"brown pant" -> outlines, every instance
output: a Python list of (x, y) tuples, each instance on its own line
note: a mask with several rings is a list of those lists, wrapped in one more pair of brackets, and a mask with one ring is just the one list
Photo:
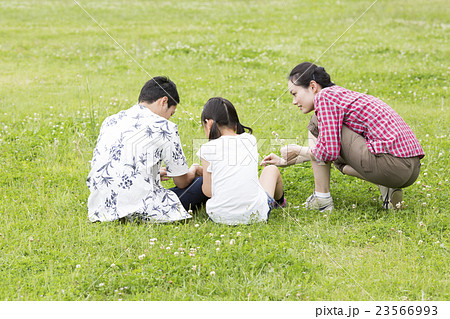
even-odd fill
[[(421, 165), (419, 157), (402, 158), (394, 156), (390, 154), (374, 154), (369, 151), (364, 137), (348, 128), (346, 125), (343, 125), (341, 135), (341, 145), (340, 156), (333, 163), (335, 167), (343, 173), (343, 166), (348, 165), (354, 169), (366, 180), (372, 183), (381, 185), (392, 188), (403, 188), (412, 185), (416, 180), (419, 174)], [(307, 127), (310, 132), (317, 138), (319, 134), (317, 115), (313, 115)]]

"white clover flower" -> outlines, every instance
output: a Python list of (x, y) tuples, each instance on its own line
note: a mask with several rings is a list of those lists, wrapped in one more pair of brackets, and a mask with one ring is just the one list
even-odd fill
[(352, 207), (354, 209), (358, 206), (355, 204), (353, 204)]
[(139, 255), (138, 258), (139, 260), (143, 260), (145, 258), (145, 254), (141, 254), (143, 255)]
[(179, 255), (179, 252), (174, 252), (174, 255), (177, 256)]
[(190, 209), (189, 211), (188, 209), (188, 213), (191, 214), (194, 212)]
[(104, 283), (99, 283), (99, 287), (103, 287), (104, 285)]
[(170, 250), (172, 248), (170, 247), (166, 247), (166, 250)]
[(216, 240), (215, 243), (215, 244), (219, 246), (221, 244), (220, 240)]
[(234, 245), (235, 244), (235, 240), (233, 239), (230, 240), (230, 245)]
[(114, 263), (113, 264), (112, 263), (110, 267), (113, 268), (116, 266)]
[(154, 245), (155, 243), (156, 242), (150, 241), (150, 245)]
[(427, 204), (426, 202), (422, 202), (424, 203), (422, 204), (424, 207), (428, 205)]
[(210, 276), (215, 276), (215, 271), (211, 271), (210, 274)]
[(200, 225), (199, 224), (195, 224), (195, 227), (199, 227)]
[(420, 240), (418, 241), (418, 245), (420, 245), (424, 242), (421, 240)]
[(402, 233), (402, 230), (398, 230), (398, 232), (401, 236)]
[(81, 266), (82, 265), (78, 264), (76, 266), (77, 269), (81, 268)]
[(193, 267), (192, 265), (192, 270), (195, 271), (196, 271), (197, 266), (195, 264)]
[(219, 236), (222, 238), (224, 238), (226, 236), (222, 234), (222, 235)]
[(189, 253), (190, 258), (191, 257), (194, 257), (195, 255), (195, 253)]
[(236, 234), (237, 236), (241, 236), (241, 232), (237, 232)]
[(214, 236), (213, 233), (209, 233), (209, 236), (212, 236), (210, 237)]
[(217, 246), (216, 251), (220, 251), (220, 248), (218, 247)]

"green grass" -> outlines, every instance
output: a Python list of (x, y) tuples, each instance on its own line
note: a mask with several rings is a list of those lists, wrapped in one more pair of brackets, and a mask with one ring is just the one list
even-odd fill
[(413, 129), (426, 152), (418, 182), (404, 191), (407, 207), (399, 211), (381, 211), (376, 186), (332, 171), (332, 191), (336, 210), (329, 216), (301, 209), (301, 204), (313, 191), (313, 175), (309, 164), (281, 169), (288, 205), (284, 211), (273, 211), (267, 224), (232, 227), (213, 224), (201, 210), (188, 222), (167, 225), (91, 224), (87, 218), (86, 202), (88, 193), (85, 181), (100, 125), (105, 117), (132, 106), (148, 76), (72, 1), (1, 1), (0, 6), (0, 266), (0, 300), (372, 300), (449, 300), (449, 165), (448, 56), (448, 4), (444, 0), (379, 1), (322, 56), (323, 52), (371, 5), (373, 1), (254, 1), (79, 1), (89, 13), (152, 75), (168, 75), (178, 84), (182, 102), (172, 120), (178, 125), (188, 162), (195, 161), (192, 144), (204, 134), (197, 121), (204, 103), (212, 96), (223, 96), (234, 103), (244, 124), (252, 126), (261, 144), (260, 155), (279, 149), (270, 132), (275, 131), (284, 139), (301, 143), (307, 136), (305, 127), (309, 117), (303, 115), (291, 104), (286, 77), (291, 68), (302, 61), (316, 61), (325, 67), (336, 84), (380, 97), (393, 107)]

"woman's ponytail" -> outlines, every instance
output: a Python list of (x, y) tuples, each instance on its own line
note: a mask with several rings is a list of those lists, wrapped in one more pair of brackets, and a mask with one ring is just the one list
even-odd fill
[(313, 63), (307, 62), (303, 62), (295, 67), (291, 72), (288, 78), (291, 81), (297, 86), (308, 87), (312, 80), (319, 84), (322, 88), (329, 87), (335, 85), (333, 82), (331, 82), (330, 76), (323, 67), (319, 67)]

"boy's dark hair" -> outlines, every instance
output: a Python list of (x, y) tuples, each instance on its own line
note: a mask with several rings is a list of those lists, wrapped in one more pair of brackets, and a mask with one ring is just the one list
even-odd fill
[(323, 67), (319, 67), (312, 63), (308, 62), (304, 62), (297, 65), (291, 72), (288, 78), (291, 81), (296, 85), (306, 88), (309, 86), (311, 81), (313, 80), (317, 83), (323, 88), (328, 87), (335, 85), (330, 79), (330, 75), (327, 73)]
[(145, 102), (152, 103), (165, 96), (167, 96), (168, 100), (168, 107), (179, 104), (180, 101), (177, 89), (175, 83), (167, 77), (163, 76), (157, 76), (146, 82), (142, 88), (139, 97), (139, 102)]
[(237, 134), (241, 134), (245, 132), (245, 129), (247, 129), (251, 135), (253, 130), (249, 127), (243, 126), (240, 122), (235, 108), (230, 101), (220, 97), (215, 97), (208, 100), (203, 109), (201, 116), (201, 120), (204, 125), (206, 120), (211, 119), (214, 121), (209, 134), (209, 140), (218, 139), (221, 135), (219, 126), (225, 126), (235, 130)]

